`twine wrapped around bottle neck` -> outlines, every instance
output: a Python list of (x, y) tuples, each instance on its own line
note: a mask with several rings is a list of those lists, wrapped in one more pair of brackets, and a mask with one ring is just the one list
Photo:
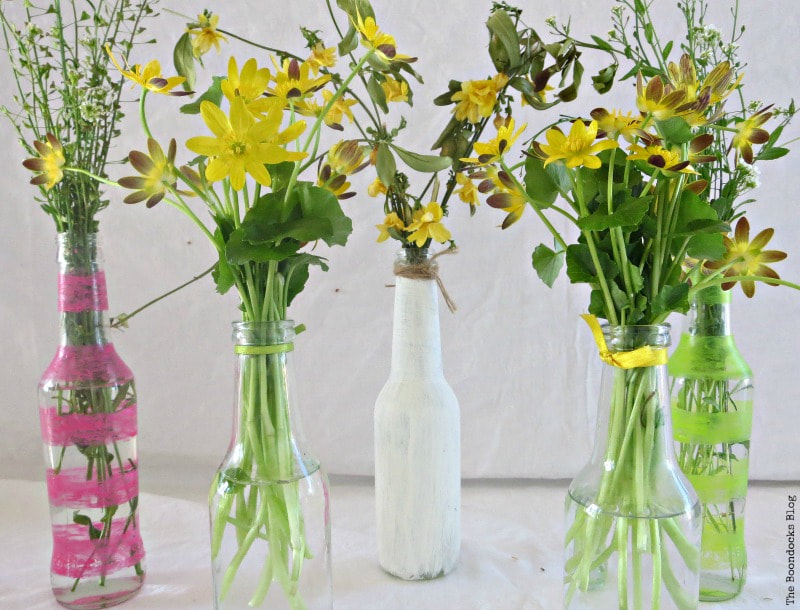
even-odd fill
[(458, 252), (457, 248), (449, 248), (433, 255), (427, 260), (417, 264), (405, 264), (396, 262), (394, 266), (394, 272), (395, 276), (416, 280), (431, 280), (435, 281), (449, 310), (453, 313), (457, 311), (457, 306), (449, 294), (438, 272), (439, 268), (436, 258), (444, 255), (455, 254)]

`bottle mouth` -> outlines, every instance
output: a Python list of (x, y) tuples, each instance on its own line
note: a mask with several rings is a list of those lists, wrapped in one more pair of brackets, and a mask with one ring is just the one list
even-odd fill
[(294, 340), (296, 334), (294, 320), (281, 320), (279, 321), (249, 322), (238, 321), (232, 323), (233, 333), (233, 340), (236, 345), (263, 346), (288, 344)]
[(608, 346), (613, 351), (623, 351), (636, 349), (640, 347), (647, 346), (658, 348), (665, 348), (671, 345), (670, 331), (672, 326), (668, 323), (647, 325), (617, 325), (605, 324), (601, 326)]

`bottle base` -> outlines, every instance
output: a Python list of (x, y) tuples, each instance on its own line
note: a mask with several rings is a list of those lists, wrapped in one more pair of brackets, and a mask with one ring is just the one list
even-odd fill
[(457, 560), (451, 564), (440, 568), (436, 568), (429, 570), (419, 570), (421, 571), (408, 570), (390, 566), (380, 561), (379, 562), (381, 569), (391, 576), (406, 581), (426, 581), (439, 579), (444, 577), (451, 573), (456, 568)]
[(102, 591), (93, 595), (88, 595), (84, 592), (73, 592), (69, 589), (61, 589), (53, 591), (57, 602), (63, 607), (72, 610), (96, 610), (113, 607), (123, 603), (137, 595), (143, 584), (143, 579), (138, 578), (132, 579), (118, 580), (105, 586)]

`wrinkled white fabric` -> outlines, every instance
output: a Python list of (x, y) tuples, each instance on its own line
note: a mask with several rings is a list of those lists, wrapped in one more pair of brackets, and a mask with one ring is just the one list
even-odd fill
[[(485, 482), (465, 484), (463, 491), (463, 540), (461, 561), (452, 575), (430, 582), (405, 582), (382, 573), (375, 559), (374, 492), (369, 482), (332, 485), (334, 605), (336, 610), (556, 610), (561, 607), (562, 513), (565, 484), (546, 484)], [(121, 607), (127, 610), (206, 610), (212, 607), (208, 536), (207, 506), (202, 500), (192, 501), (145, 493), (141, 495), (142, 526), (147, 555), (147, 580), (139, 595)], [(50, 537), (45, 486), (40, 482), (0, 480), (0, 609), (5, 610), (55, 610), (60, 608), (51, 597), (49, 586)], [(747, 534), (750, 567), (745, 592), (736, 600), (722, 604), (702, 604), (702, 610), (756, 610), (783, 606), (786, 593), (786, 521), (787, 495), (800, 491), (800, 484), (752, 487), (748, 501)]]

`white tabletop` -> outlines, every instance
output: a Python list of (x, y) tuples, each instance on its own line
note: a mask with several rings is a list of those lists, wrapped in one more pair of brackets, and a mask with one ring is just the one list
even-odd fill
[[(557, 610), (560, 606), (564, 483), (502, 482), (467, 482), (463, 491), (463, 534), (461, 563), (448, 577), (428, 582), (403, 582), (382, 572), (375, 560), (374, 492), (369, 481), (336, 482), (332, 487), (334, 600), (336, 610), (515, 610)], [(174, 610), (211, 608), (211, 593), (207, 509), (204, 502), (143, 493), (140, 502), (143, 535), (147, 552), (147, 581), (138, 596), (123, 606), (127, 610)], [(0, 480), (0, 607), (4, 610), (55, 610), (60, 608), (51, 597), (49, 586), (50, 535), (46, 491), (42, 482)], [(785, 607), (787, 564), (786, 512), (788, 495), (799, 492), (800, 484), (752, 485), (748, 505), (747, 536), (750, 566), (746, 591), (736, 600), (722, 604), (702, 604), (702, 609), (738, 610)]]

